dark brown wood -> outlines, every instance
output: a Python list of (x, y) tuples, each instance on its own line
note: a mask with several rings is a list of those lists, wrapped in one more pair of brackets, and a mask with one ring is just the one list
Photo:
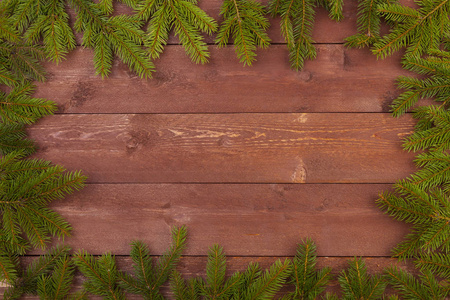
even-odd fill
[(401, 150), (401, 139), (413, 130), (413, 121), (407, 116), (396, 120), (388, 114), (323, 114), (184, 114), (154, 115), (147, 114), (60, 115), (47, 118), (29, 129), (30, 135), (41, 148), (36, 157), (47, 159), (72, 169), (82, 169), (89, 177), (89, 183), (112, 182), (161, 183), (165, 182), (294, 183), (391, 183), (406, 176), (415, 170), (412, 162), (413, 154)]
[(206, 255), (209, 247), (216, 243), (221, 244), (230, 256), (287, 256), (295, 254), (296, 244), (308, 236), (317, 243), (319, 256), (388, 256), (391, 250), (408, 232), (408, 226), (385, 215), (375, 204), (379, 193), (390, 189), (390, 185), (370, 184), (210, 184), (89, 184), (86, 188), (62, 201), (53, 203), (53, 208), (61, 214), (74, 228), (72, 236), (66, 242), (76, 249), (82, 248), (93, 254), (100, 254), (108, 251), (118, 255), (127, 255), (130, 250), (129, 244), (134, 240), (141, 240), (149, 244), (153, 254), (161, 255), (170, 243), (170, 227), (188, 225), (188, 238), (186, 255)]
[[(348, 267), (348, 261), (353, 257), (318, 257), (317, 264), (317, 268), (331, 267), (333, 279), (331, 280), (326, 292), (334, 292), (339, 294), (341, 292), (337, 278), (340, 272)], [(283, 260), (290, 257), (227, 257), (227, 276), (230, 276), (233, 272), (245, 270), (250, 262), (257, 262), (263, 269), (267, 268), (278, 259)], [(417, 275), (417, 271), (411, 263), (400, 262), (390, 258), (380, 257), (378, 258), (365, 258), (368, 273), (372, 275), (381, 274), (386, 267), (394, 265), (412, 273)], [(205, 277), (206, 256), (199, 257), (183, 257), (178, 265), (178, 269), (186, 278), (190, 278), (198, 276)], [(132, 272), (132, 260), (128, 257), (116, 257), (116, 261), (119, 269), (128, 272)], [(77, 273), (74, 280), (74, 290), (80, 290), (84, 279), (81, 274)], [(167, 283), (162, 289), (162, 293), (169, 299), (173, 299), (172, 295), (169, 290)], [(24, 265), (31, 263), (36, 257), (27, 257), (21, 260)], [(128, 295), (127, 299), (133, 300), (143, 298), (133, 295)], [(21, 299), (38, 299), (38, 297), (32, 296), (26, 296)], [(284, 287), (280, 295), (292, 289), (288, 287)], [(0, 296), (5, 289), (5, 284), (0, 287)], [(93, 296), (88, 299), (100, 299), (102, 298)], [(387, 292), (392, 292), (392, 289), (388, 289)]]
[(72, 113), (162, 113), (253, 112), (387, 112), (392, 101), (399, 93), (395, 86), (395, 79), (400, 75), (410, 75), (407, 71), (401, 69), (400, 56), (397, 54), (384, 60), (379, 60), (367, 50), (346, 49), (343, 45), (318, 45), (318, 56), (316, 60), (307, 62), (303, 71), (297, 72), (290, 70), (286, 45), (274, 45), (265, 50), (259, 51), (258, 60), (253, 67), (243, 67), (235, 58), (233, 48), (217, 49), (211, 46), (211, 62), (206, 65), (196, 65), (190, 62), (181, 46), (168, 46), (162, 58), (156, 62), (157, 71), (153, 79), (141, 80), (119, 61), (115, 62), (109, 79), (102, 80), (95, 72), (92, 61), (93, 55), (91, 50), (79, 48), (70, 54), (66, 60), (58, 65), (48, 63), (49, 80), (38, 85), (36, 96), (53, 100), (59, 104), (61, 112)]

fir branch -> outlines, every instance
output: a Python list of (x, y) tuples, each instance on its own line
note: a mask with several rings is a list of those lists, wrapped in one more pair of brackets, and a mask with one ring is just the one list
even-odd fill
[(217, 25), (214, 19), (210, 17), (196, 5), (197, 1), (175, 0), (162, 1), (150, 0), (146, 0), (137, 8), (137, 15), (141, 20), (148, 21), (147, 38), (145, 42), (150, 57), (158, 59), (164, 48), (167, 43), (170, 31), (174, 29), (175, 35), (179, 36), (180, 41), (191, 60), (196, 63), (207, 63), (209, 56), (208, 48), (200, 32), (211, 34), (216, 31)]
[(419, 256), (415, 262), (415, 265), (423, 272), (427, 271), (431, 273), (446, 279), (446, 280), (450, 282), (450, 255), (442, 253), (431, 253), (429, 254), (423, 254)]
[(281, 16), (281, 31), (288, 46), (291, 65), (292, 68), (296, 70), (303, 68), (305, 59), (314, 59), (317, 55), (316, 50), (313, 44), (312, 33), (315, 12), (314, 9), (317, 4), (323, 6), (330, 11), (330, 15), (333, 19), (340, 20), (342, 17), (342, 2), (339, 0), (331, 0), (327, 1), (321, 0), (272, 0), (269, 4), (269, 11), (272, 16)]
[(40, 63), (40, 61), (44, 59), (45, 54), (41, 46), (37, 45), (25, 45), (22, 43), (13, 43), (2, 41), (0, 41), (0, 83), (13, 87), (23, 84), (24, 81), (33, 80), (44, 81), (45, 77), (45, 71)]
[[(291, 265), (289, 259), (282, 262), (278, 260), (264, 273), (261, 272), (257, 264), (250, 264), (245, 272), (242, 273), (238, 271), (233, 274), (228, 278), (225, 277), (226, 271), (226, 260), (222, 247), (215, 245), (209, 249), (206, 271), (206, 282), (200, 285), (201, 294), (207, 299), (246, 299), (250, 300), (263, 299), (272, 299), (274, 295), (278, 292), (287, 279), (291, 272)], [(178, 277), (177, 282), (172, 285), (180, 293), (187, 288), (186, 284), (183, 285)], [(196, 288), (197, 284), (194, 282), (189, 285)], [(196, 295), (197, 291), (192, 294)]]
[(134, 276), (126, 274), (121, 274), (120, 286), (132, 293), (141, 295), (146, 299), (153, 299), (162, 298), (160, 292), (160, 288), (169, 278), (181, 256), (182, 251), (185, 247), (186, 235), (187, 235), (186, 226), (179, 227), (181, 228), (173, 227), (172, 230), (172, 244), (170, 247), (157, 262), (154, 268), (148, 247), (140, 241), (136, 241), (132, 243), (131, 257), (134, 264)]
[[(47, 57), (57, 63), (61, 61), (65, 57), (67, 53), (74, 49), (76, 45), (74, 35), (72, 29), (69, 25), (69, 17), (65, 10), (65, 0), (48, 0), (41, 3), (42, 10), (35, 16), (28, 18), (32, 20), (30, 25), (26, 29), (24, 36), (25, 40), (30, 44), (36, 44), (42, 39), (45, 51), (47, 53)], [(27, 13), (29, 12), (22, 12), (19, 8), (12, 17), (14, 20), (18, 14)], [(26, 2), (31, 0), (20, 0), (20, 2)]]
[(36, 294), (38, 289), (39, 282), (43, 276), (47, 276), (56, 268), (61, 264), (61, 260), (67, 259), (67, 256), (70, 249), (67, 247), (54, 247), (48, 251), (45, 255), (40, 256), (30, 264), (17, 280), (14, 281), (4, 294), (4, 299), (18, 299), (24, 294)]
[(19, 123), (30, 124), (35, 122), (40, 118), (44, 116), (51, 115), (56, 109), (55, 103), (42, 99), (36, 98), (32, 98), (28, 95), (34, 90), (30, 84), (25, 84), (27, 85), (14, 87), (8, 94), (0, 92), (0, 117), (3, 123), (10, 124)]
[[(437, 151), (445, 151), (450, 149), (450, 111), (444, 110), (437, 106), (428, 106), (421, 109), (419, 114), (415, 114), (415, 117), (420, 119), (423, 121), (416, 128), (414, 133), (406, 138), (403, 146), (405, 150), (410, 151), (428, 150)], [(426, 126), (424, 126), (424, 121), (428, 122)]]
[(273, 264), (270, 267), (262, 276), (256, 279), (252, 285), (248, 288), (249, 290), (247, 294), (248, 299), (254, 300), (259, 299), (270, 299), (274, 297), (276, 293), (280, 290), (286, 280), (289, 276), (291, 272), (291, 265), (290, 261), (286, 259), (285, 261), (278, 260)]
[(252, 0), (226, 0), (222, 5), (220, 14), (224, 18), (221, 24), (216, 38), (216, 42), (220, 48), (227, 45), (231, 35), (233, 37), (236, 54), (242, 64), (251, 66), (252, 62), (256, 60), (256, 55), (255, 51), (257, 47), (266, 48), (270, 45), (270, 39), (266, 32), (270, 24), (265, 16), (266, 12), (263, 5)]
[(438, 300), (445, 299), (449, 294), (450, 290), (439, 283), (429, 271), (426, 271), (420, 275), (420, 280), (417, 279), (411, 274), (395, 267), (389, 267), (385, 272), (385, 277), (389, 284), (393, 286), (395, 290), (397, 290), (404, 299)]
[(116, 267), (114, 255), (109, 254), (105, 254), (96, 259), (91, 255), (84, 251), (78, 251), (74, 257), (74, 263), (87, 279), (83, 285), (86, 291), (95, 295), (101, 296), (105, 299), (118, 300), (122, 300), (126, 299), (124, 294), (118, 285), (118, 281), (120, 277), (120, 274)]
[(349, 267), (346, 271), (342, 271), (338, 279), (344, 295), (343, 299), (364, 299), (368, 300), (373, 299), (379, 299), (384, 292), (386, 284), (381, 277), (375, 275), (371, 276), (367, 274), (365, 263), (362, 259), (358, 258), (349, 261)]
[(439, 249), (450, 250), (450, 241), (448, 237), (450, 233), (450, 203), (445, 192), (439, 189), (435, 189), (427, 193), (424, 189), (415, 183), (406, 180), (400, 181), (396, 184), (396, 190), (399, 196), (389, 193), (383, 193), (378, 201), (379, 206), (395, 219), (413, 224), (413, 231), (407, 236), (405, 241), (398, 245), (394, 251), (394, 256), (401, 258), (406, 258), (414, 256), (421, 253), (425, 253)]
[(385, 0), (360, 0), (359, 3), (357, 16), (358, 34), (351, 36), (346, 38), (346, 46), (358, 48), (367, 47), (372, 45), (378, 42), (381, 38), (380, 30), (381, 18), (380, 14), (378, 12), (378, 6), (382, 4), (391, 4), (395, 1)]
[(14, 284), (18, 279), (20, 275), (19, 273), (19, 269), (18, 256), (7, 251), (1, 247), (0, 248), (0, 281), (6, 283), (10, 285)]
[(308, 239), (307, 240), (298, 245), (297, 252), (293, 260), (293, 271), (290, 277), (289, 283), (295, 286), (295, 292), (290, 293), (289, 296), (293, 299), (316, 299), (320, 293), (324, 291), (330, 279), (331, 268), (325, 268), (320, 270), (316, 270), (316, 246), (312, 240)]
[(193, 278), (187, 281), (183, 279), (180, 273), (175, 270), (170, 277), (170, 286), (176, 300), (200, 300), (201, 286), (202, 282), (201, 278)]
[(450, 156), (444, 152), (434, 151), (430, 152), (419, 154), (415, 160), (416, 166), (423, 168), (418, 171), (410, 176), (410, 180), (416, 184), (421, 188), (425, 189), (429, 189), (443, 185), (445, 189), (448, 189), (448, 185), (450, 178)]
[(14, 151), (20, 151), (26, 155), (32, 154), (35, 150), (34, 143), (30, 140), (26, 138), (26, 134), (24, 130), (24, 126), (21, 124), (8, 124), (0, 123), (0, 154), (5, 155), (10, 153)]
[(144, 32), (140, 29), (144, 23), (138, 20), (135, 16), (118, 16), (110, 17), (102, 11), (102, 7), (88, 0), (69, 0), (76, 11), (78, 17), (74, 28), (79, 32), (84, 32), (82, 44), (85, 47), (90, 47), (94, 49), (94, 64), (97, 73), (106, 78), (110, 73), (113, 59), (113, 54), (117, 55), (129, 68), (142, 78), (150, 78), (151, 74), (154, 70), (154, 65), (146, 57), (145, 51), (142, 47), (144, 40)]
[(206, 285), (204, 288), (204, 292), (208, 299), (213, 299), (217, 298), (221, 291), (223, 285), (225, 281), (226, 265), (226, 261), (225, 256), (223, 252), (223, 248), (218, 245), (214, 245), (210, 249), (208, 255), (208, 259), (206, 267)]
[(38, 278), (37, 285), (37, 292), (38, 296), (42, 299), (50, 299), (59, 300), (66, 299), (69, 293), (74, 276), (74, 267), (71, 260), (69, 256), (62, 256), (56, 263), (53, 271), (51, 275), (43, 275)]
[[(78, 172), (68, 173), (63, 167), (51, 166), (48, 162), (37, 160), (22, 160), (23, 153), (12, 152), (0, 159), (0, 187), (2, 191), (0, 198), (0, 212), (2, 216), (1, 226), (4, 237), (4, 242), (8, 248), (17, 253), (23, 254), (29, 242), (35, 247), (44, 248), (52, 235), (62, 237), (69, 235), (71, 227), (58, 214), (45, 207), (52, 201), (63, 197), (82, 187), (86, 178)], [(23, 232), (29, 238), (27, 243), (22, 237)]]
[(429, 0), (427, 1), (421, 1), (417, 2), (421, 9), (417, 10), (396, 4), (383, 4), (379, 6), (379, 12), (388, 22), (394, 22), (398, 25), (392, 29), (390, 34), (375, 43), (373, 53), (383, 58), (389, 55), (403, 47), (407, 48), (406, 52), (410, 56), (419, 56), (431, 50), (438, 50), (447, 32), (450, 25), (450, 21), (448, 17), (450, 13), (450, 0)]
[(272, 16), (281, 15), (281, 30), (289, 49), (291, 66), (293, 69), (298, 70), (303, 67), (305, 59), (314, 59), (317, 54), (311, 37), (315, 13), (314, 8), (316, 4), (314, 0), (283, 0), (275, 2), (273, 0), (269, 5), (269, 9)]
[(442, 103), (443, 106), (447, 106), (450, 100), (450, 67), (449, 69), (450, 59), (444, 51), (434, 51), (433, 54), (425, 58), (421, 58), (408, 56), (403, 61), (403, 66), (407, 69), (423, 75), (428, 75), (428, 78), (421, 79), (401, 76), (398, 80), (398, 86), (406, 91), (393, 101), (392, 110), (394, 116), (400, 116), (406, 112), (417, 103), (419, 99), (429, 98), (433, 98), (437, 101)]

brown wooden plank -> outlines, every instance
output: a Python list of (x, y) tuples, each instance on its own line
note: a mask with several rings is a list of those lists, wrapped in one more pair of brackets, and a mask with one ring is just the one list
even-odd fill
[(113, 182), (138, 182), (143, 183), (188, 182), (309, 183), (390, 183), (407, 176), (415, 170), (412, 161), (414, 155), (401, 150), (401, 138), (413, 131), (413, 121), (409, 116), (395, 120), (388, 114), (349, 114), (184, 114), (152, 115), (148, 114), (126, 115), (60, 115), (47, 118), (29, 129), (30, 137), (37, 142), (41, 149), (36, 156), (61, 164), (71, 169), (82, 169), (89, 177), (91, 183)]
[[(330, 292), (341, 293), (337, 279), (342, 270), (346, 269), (348, 265), (348, 261), (353, 257), (318, 257), (317, 264), (317, 268), (331, 267), (333, 279), (331, 280), (326, 292)], [(245, 270), (250, 262), (257, 262), (263, 269), (267, 268), (278, 259), (283, 260), (290, 257), (227, 257), (227, 276), (230, 276), (233, 272)], [(379, 257), (375, 258), (365, 258), (368, 273), (373, 275), (377, 274), (381, 274), (386, 267), (394, 265), (415, 274), (418, 272), (410, 262), (400, 262), (391, 258)], [(206, 274), (205, 269), (207, 259), (205, 256), (197, 257), (192, 257), (186, 256), (181, 258), (178, 269), (186, 278), (190, 278), (198, 276), (205, 278)], [(132, 272), (133, 261), (128, 257), (117, 257), (116, 261), (119, 269), (128, 272)], [(77, 272), (73, 283), (74, 291), (81, 289), (84, 278), (81, 274)], [(167, 283), (162, 289), (163, 294), (169, 299), (174, 299), (169, 290)], [(24, 257), (21, 260), (24, 265), (31, 263), (36, 257)], [(127, 299), (133, 300), (143, 298), (128, 294)], [(284, 287), (279, 295), (283, 295), (287, 291), (292, 289), (288, 287)], [(39, 299), (35, 296), (27, 296), (20, 299)], [(3, 295), (5, 287), (0, 285), (0, 295)], [(93, 296), (88, 299), (100, 299), (102, 298)], [(393, 293), (392, 289), (387, 289), (387, 293)]]
[(157, 70), (153, 79), (145, 80), (140, 79), (130, 72), (126, 66), (116, 60), (110, 79), (102, 80), (95, 72), (92, 61), (93, 51), (79, 48), (68, 56), (67, 60), (58, 65), (48, 64), (49, 80), (38, 85), (36, 97), (47, 98), (59, 103), (61, 112), (74, 113), (187, 113), (210, 112), (375, 112), (388, 111), (390, 103), (399, 93), (395, 86), (395, 79), (400, 75), (410, 74), (400, 68), (400, 54), (383, 60), (378, 60), (366, 49), (347, 49), (342, 45), (318, 45), (318, 58), (313, 61), (307, 61), (304, 71), (296, 72), (290, 69), (288, 59), (288, 52), (285, 45), (275, 45), (259, 52), (258, 61), (253, 67), (244, 67), (237, 61), (232, 48), (221, 49), (211, 48), (212, 55), (211, 62), (206, 65), (195, 65), (188, 60), (181, 46), (168, 46), (165, 55), (156, 62)]
[(75, 249), (82, 248), (93, 254), (100, 254), (108, 251), (118, 255), (129, 255), (131, 240), (141, 240), (149, 244), (154, 255), (162, 254), (170, 242), (170, 227), (186, 225), (188, 229), (188, 242), (184, 255), (206, 255), (209, 247), (216, 243), (222, 245), (230, 256), (279, 256), (292, 255), (301, 239), (310, 237), (317, 243), (319, 256), (388, 256), (392, 248), (399, 243), (408, 232), (408, 226), (387, 216), (375, 204), (379, 193), (389, 189), (391, 185), (369, 184), (289, 184), (285, 185), (273, 184), (89, 184), (85, 189), (60, 202), (54, 202), (53, 207), (74, 227), (73, 234), (66, 242)]

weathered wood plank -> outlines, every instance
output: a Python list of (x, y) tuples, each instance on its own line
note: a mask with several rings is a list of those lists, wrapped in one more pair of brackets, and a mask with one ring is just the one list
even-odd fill
[(310, 237), (317, 243), (319, 256), (388, 256), (392, 248), (402, 240), (409, 230), (405, 224), (394, 220), (377, 208), (375, 201), (381, 191), (390, 189), (390, 185), (370, 184), (289, 184), (285, 185), (273, 184), (89, 184), (85, 189), (60, 202), (54, 202), (53, 207), (74, 227), (73, 234), (66, 242), (76, 249), (82, 248), (93, 254), (100, 254), (108, 251), (118, 255), (129, 255), (131, 240), (141, 240), (149, 244), (154, 255), (162, 254), (170, 242), (170, 227), (188, 225), (188, 239), (185, 255), (206, 255), (209, 247), (216, 243), (222, 245), (230, 256), (277, 256), (292, 255), (301, 239)]
[[(340, 293), (339, 285), (337, 278), (342, 270), (346, 269), (348, 265), (347, 261), (353, 257), (318, 257), (317, 264), (317, 268), (331, 267), (333, 279), (331, 280), (326, 292), (333, 292)], [(234, 271), (244, 271), (250, 262), (256, 262), (264, 269), (268, 267), (278, 259), (283, 260), (290, 257), (227, 257), (227, 276), (230, 276)], [(206, 256), (196, 257), (192, 257), (186, 256), (181, 258), (178, 269), (186, 278), (190, 278), (198, 276), (205, 278), (206, 275), (205, 268), (207, 260)], [(369, 274), (381, 274), (384, 268), (394, 265), (413, 273), (418, 273), (411, 263), (400, 262), (390, 258), (381, 257), (377, 258), (365, 258), (367, 269)], [(117, 257), (116, 261), (120, 270), (132, 272), (132, 260), (128, 257)], [(75, 291), (81, 289), (84, 278), (77, 272), (73, 284)], [(174, 299), (169, 290), (168, 285), (165, 285), (162, 289), (162, 293), (169, 299)], [(24, 265), (31, 263), (36, 258), (32, 257), (26, 257), (21, 260)], [(143, 298), (133, 295), (128, 295), (127, 299), (133, 300)], [(21, 299), (39, 299), (35, 296), (26, 296)], [(284, 287), (280, 295), (284, 294), (286, 291), (290, 291), (290, 288)], [(0, 287), (0, 295), (3, 295), (5, 287)], [(99, 297), (90, 297), (90, 299), (102, 299)], [(386, 292), (393, 292), (389, 288)]]
[(74, 113), (180, 113), (221, 112), (384, 112), (389, 111), (389, 105), (399, 92), (395, 86), (395, 79), (400, 75), (410, 74), (401, 68), (399, 54), (384, 60), (377, 60), (368, 50), (347, 49), (342, 45), (318, 45), (318, 58), (313, 61), (308, 61), (303, 71), (297, 73), (289, 68), (288, 53), (285, 45), (274, 45), (259, 52), (258, 61), (253, 67), (244, 67), (234, 59), (234, 50), (230, 48), (223, 49), (211, 48), (212, 55), (210, 64), (204, 65), (195, 65), (188, 60), (181, 46), (168, 46), (165, 55), (156, 62), (157, 70), (153, 79), (143, 80), (132, 74), (126, 66), (116, 60), (110, 78), (103, 80), (95, 72), (92, 61), (93, 51), (79, 48), (70, 54), (67, 60), (58, 65), (48, 64), (49, 81), (38, 85), (36, 96), (53, 100), (59, 104), (61, 112)]
[(89, 177), (91, 183), (117, 182), (159, 183), (180, 182), (319, 183), (390, 183), (407, 176), (415, 170), (412, 162), (413, 154), (401, 150), (401, 138), (413, 131), (413, 120), (408, 116), (396, 120), (388, 114), (349, 114), (181, 114), (156, 115), (146, 114), (60, 115), (47, 118), (29, 129), (30, 137), (37, 142), (41, 149), (36, 156), (61, 164), (71, 169), (82, 169)]

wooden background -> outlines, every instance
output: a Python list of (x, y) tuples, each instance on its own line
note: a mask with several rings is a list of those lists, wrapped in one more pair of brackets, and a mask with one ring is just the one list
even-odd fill
[[(270, 35), (274, 43), (269, 49), (258, 51), (258, 60), (253, 67), (243, 67), (235, 56), (233, 47), (218, 49), (212, 44), (210, 64), (193, 65), (174, 36), (160, 59), (156, 61), (157, 71), (152, 80), (141, 80), (118, 61), (114, 65), (110, 79), (103, 80), (94, 73), (92, 50), (77, 48), (58, 66), (48, 63), (49, 79), (38, 87), (36, 96), (56, 101), (61, 109), (56, 115), (45, 119), (29, 129), (30, 137), (38, 142), (40, 150), (36, 156), (65, 166), (70, 170), (82, 170), (89, 177), (86, 189), (52, 206), (74, 226), (73, 236), (66, 241), (75, 249), (83, 248), (93, 254), (101, 254), (107, 251), (117, 255), (120, 267), (130, 268), (129, 243), (137, 238), (149, 244), (153, 254), (160, 255), (170, 244), (170, 226), (186, 224), (189, 232), (188, 245), (180, 267), (184, 274), (204, 274), (207, 249), (216, 242), (222, 245), (230, 259), (230, 270), (243, 269), (249, 261), (259, 261), (264, 267), (281, 257), (294, 256), (297, 243), (307, 237), (313, 238), (318, 245), (319, 266), (331, 265), (337, 275), (353, 255), (366, 257), (370, 272), (378, 272), (393, 260), (389, 258), (390, 250), (408, 233), (408, 227), (383, 214), (374, 204), (378, 194), (391, 188), (392, 183), (414, 171), (413, 155), (401, 150), (401, 139), (411, 133), (415, 122), (408, 115), (395, 120), (388, 112), (390, 103), (400, 93), (395, 87), (395, 77), (409, 74), (400, 67), (401, 53), (380, 61), (366, 49), (347, 49), (343, 44), (343, 38), (356, 33), (356, 0), (346, 0), (344, 10), (345, 19), (339, 23), (329, 20), (325, 11), (318, 8), (313, 36), (319, 54), (316, 60), (307, 62), (301, 72), (290, 71), (286, 46), (280, 35), (278, 19), (271, 19)], [(221, 0), (203, 0), (199, 5), (217, 20)]]

